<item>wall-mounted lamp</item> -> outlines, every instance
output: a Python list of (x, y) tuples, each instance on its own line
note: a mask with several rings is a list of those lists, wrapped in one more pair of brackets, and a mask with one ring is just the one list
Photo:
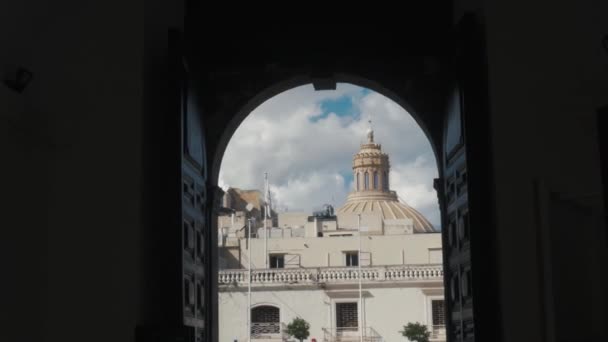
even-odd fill
[(31, 81), (33, 77), (33, 73), (23, 67), (18, 67), (13, 70), (6, 72), (5, 76), (3, 81), (6, 86), (16, 92), (21, 93)]
[(311, 77), (313, 85), (315, 91), (326, 90), (336, 90), (337, 84), (333, 74), (321, 72), (322, 73), (312, 73)]

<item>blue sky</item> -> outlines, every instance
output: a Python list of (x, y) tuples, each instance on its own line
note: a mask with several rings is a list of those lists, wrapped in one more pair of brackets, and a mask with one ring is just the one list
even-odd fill
[[(354, 99), (358, 97), (362, 97), (372, 92), (368, 89), (362, 87), (360, 91), (353, 94), (346, 94), (337, 98), (326, 99), (319, 101), (319, 105), (321, 112), (319, 115), (313, 116), (310, 119), (311, 122), (316, 123), (325, 119), (331, 114), (334, 114), (339, 117), (350, 118), (353, 120), (360, 120), (361, 111), (359, 106), (355, 103)], [(350, 169), (339, 172), (340, 174), (345, 180), (345, 187), (348, 189), (354, 178)]]
[(371, 93), (371, 90), (364, 88), (360, 88), (359, 92), (352, 94), (346, 94), (337, 98), (326, 99), (319, 102), (321, 110), (320, 114), (309, 119), (314, 122), (327, 118), (330, 113), (333, 113), (340, 117), (351, 117), (354, 119), (359, 119), (361, 112), (360, 107), (356, 105), (353, 99), (356, 97), (363, 97)]
[(273, 200), (278, 210), (300, 211), (311, 212), (325, 203), (331, 203), (338, 207), (342, 205), (353, 184), (351, 164), (353, 156), (365, 140), (365, 133), (369, 125), (367, 120), (372, 119), (376, 140), (389, 155), (391, 163), (391, 189), (396, 191), (403, 200), (426, 216), (435, 226), (439, 228), (439, 214), (436, 194), (432, 186), (433, 180), (437, 175), (435, 160), (428, 140), (418, 125), (406, 111), (391, 100), (376, 92), (349, 84), (338, 84), (336, 91), (314, 91), (311, 85), (301, 86), (282, 93), (266, 101), (252, 112), (237, 129), (226, 150), (220, 172), (220, 185), (225, 188), (229, 186), (251, 189), (263, 187), (263, 174), (268, 171)]

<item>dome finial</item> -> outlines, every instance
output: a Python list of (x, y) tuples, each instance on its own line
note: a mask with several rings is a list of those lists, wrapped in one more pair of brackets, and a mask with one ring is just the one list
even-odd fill
[(369, 125), (369, 127), (367, 131), (367, 135), (368, 143), (373, 143), (374, 141), (374, 134), (372, 126), (372, 122), (371, 117), (368, 121)]

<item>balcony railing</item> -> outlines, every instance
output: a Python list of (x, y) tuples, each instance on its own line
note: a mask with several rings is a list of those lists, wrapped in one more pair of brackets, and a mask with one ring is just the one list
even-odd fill
[(260, 338), (265, 336), (274, 335), (278, 336), (281, 332), (281, 323), (277, 322), (268, 322), (264, 323), (256, 322), (251, 322), (251, 334), (252, 338)]
[(368, 342), (381, 342), (382, 338), (380, 334), (375, 331), (372, 327), (364, 327), (360, 333), (360, 330), (356, 327), (346, 327), (340, 328), (332, 328), (334, 329), (327, 328), (323, 328), (325, 342), (338, 342), (357, 341), (357, 342), (361, 340), (361, 333), (363, 334), (363, 341)]
[[(348, 283), (358, 282), (360, 276), (362, 281), (367, 283), (372, 282), (395, 281), (416, 281), (439, 280), (443, 279), (443, 266), (440, 264), (426, 264), (420, 265), (379, 266), (375, 267), (361, 267), (361, 273), (357, 267), (332, 267), (310, 268), (286, 269), (256, 269), (251, 271), (251, 285), (294, 284)], [(234, 269), (232, 270), (223, 270), (219, 272), (218, 281), (219, 285), (247, 285), (248, 270), (244, 269)]]

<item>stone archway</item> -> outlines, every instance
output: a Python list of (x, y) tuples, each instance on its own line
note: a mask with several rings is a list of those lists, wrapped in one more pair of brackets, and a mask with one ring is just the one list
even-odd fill
[[(285, 91), (303, 85), (311, 84), (314, 85), (315, 79), (309, 77), (293, 78), (278, 85), (267, 89), (244, 106), (232, 119), (226, 129), (223, 133), (220, 144), (216, 145), (216, 153), (212, 167), (213, 169), (211, 178), (217, 183), (223, 155), (230, 140), (238, 127), (254, 109), (268, 99)], [(403, 106), (404, 100), (392, 94), (393, 97), (386, 96), (386, 91), (382, 92), (376, 91), (379, 89), (385, 90), (374, 82), (363, 79), (357, 83), (343, 82), (360, 86), (364, 84), (366, 88), (373, 90), (391, 100), (405, 109), (413, 110), (411, 106)], [(376, 188), (385, 182), (385, 175), (378, 175), (378, 179), (370, 178), (367, 182)], [(430, 135), (427, 129), (423, 128), (424, 122), (417, 116), (411, 115), (425, 134), (426, 138), (430, 140)], [(439, 148), (430, 141), (436, 158), (438, 153), (437, 148)], [(345, 76), (341, 79), (351, 80), (357, 77), (349, 76)], [(388, 181), (386, 181), (386, 187), (388, 190)], [(258, 325), (253, 324), (252, 329)]]
[(221, 135), (214, 151), (210, 171), (210, 180), (213, 185), (217, 185), (222, 159), (227, 146), (230, 140), (239, 126), (252, 111), (267, 100), (277, 95), (299, 86), (311, 84), (317, 88), (318, 82), (329, 82), (334, 84), (334, 88), (336, 83), (347, 83), (372, 90), (390, 99), (406, 110), (414, 119), (428, 139), (434, 154), (436, 165), (438, 165), (441, 145), (441, 127), (435, 127), (429, 117), (424, 110), (419, 111), (402, 96), (384, 86), (379, 82), (362, 77), (350, 74), (336, 74), (328, 80), (320, 80), (314, 77), (302, 75), (292, 77), (286, 80), (279, 81), (275, 84), (268, 87), (261, 91), (244, 104), (231, 118)]

